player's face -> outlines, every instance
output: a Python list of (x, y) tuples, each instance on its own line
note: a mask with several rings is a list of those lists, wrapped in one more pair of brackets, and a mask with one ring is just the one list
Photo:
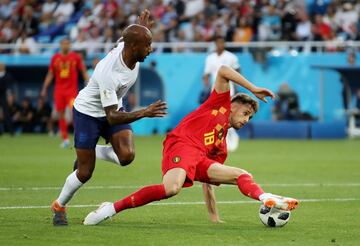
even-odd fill
[(221, 52), (224, 51), (225, 47), (225, 43), (223, 39), (217, 39), (216, 42), (216, 46), (217, 52)]
[(152, 52), (152, 48), (151, 43), (152, 45), (152, 39), (151, 34), (146, 34), (144, 40), (143, 40), (136, 45), (136, 57), (137, 61), (142, 62), (143, 62), (148, 55)]
[(70, 41), (66, 39), (62, 40), (60, 45), (61, 47), (61, 51), (65, 53), (69, 52), (70, 50)]
[(243, 104), (235, 102), (231, 104), (230, 121), (230, 126), (237, 130), (241, 128), (246, 124), (248, 123), (248, 122), (252, 117), (254, 113), (253, 109), (252, 108), (249, 104)]

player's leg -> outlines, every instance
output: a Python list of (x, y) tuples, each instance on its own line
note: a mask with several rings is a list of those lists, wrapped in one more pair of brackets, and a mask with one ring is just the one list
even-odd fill
[(121, 125), (123, 126), (119, 126), (118, 131), (112, 134), (110, 141), (112, 148), (112, 153), (110, 148), (106, 152), (112, 155), (114, 160), (116, 160), (120, 165), (124, 166), (128, 165), (134, 160), (135, 156), (135, 151), (133, 134), (131, 128), (129, 129), (130, 126), (126, 125)]
[[(109, 125), (106, 120), (107, 126), (103, 133), (103, 136), (106, 140), (106, 142), (110, 142), (112, 146), (100, 145), (96, 145), (96, 157), (100, 159), (114, 163), (123, 166), (130, 164), (133, 160), (135, 156), (135, 150), (132, 129), (129, 124)], [(122, 107), (119, 111), (125, 111)]]
[(67, 225), (66, 211), (65, 209), (66, 205), (71, 199), (78, 189), (91, 178), (95, 165), (95, 149), (77, 149), (77, 158), (78, 168), (67, 177), (64, 185), (57, 199), (53, 202), (52, 206), (53, 216), (53, 225)]
[(66, 225), (67, 223), (65, 209), (66, 204), (68, 203), (78, 189), (91, 178), (95, 165), (95, 147), (100, 135), (98, 121), (94, 118), (80, 113), (75, 110), (74, 111), (75, 145), (77, 157), (78, 168), (68, 176), (58, 198), (52, 203), (53, 219), (54, 225)]
[(227, 166), (217, 163), (213, 163), (207, 170), (207, 174), (209, 179), (211, 183), (228, 184), (237, 185), (239, 189), (244, 195), (254, 199), (263, 202), (267, 206), (272, 207), (276, 207), (287, 210), (292, 210), (298, 205), (298, 201), (296, 199), (284, 197), (277, 196), (270, 193), (265, 193), (262, 189), (253, 179), (252, 175), (242, 169), (234, 167)]
[(114, 202), (114, 206), (116, 213), (126, 209), (142, 206), (151, 202), (160, 200), (171, 197), (179, 193), (183, 185), (186, 178), (186, 171), (181, 168), (175, 168), (170, 170), (164, 175), (162, 184), (152, 185), (144, 187), (136, 192), (132, 194), (121, 200)]
[(60, 132), (61, 137), (63, 142), (62, 141), (61, 147), (69, 147), (70, 143), (68, 136), (68, 132), (66, 119), (65, 116), (65, 112), (67, 105), (67, 100), (66, 96), (65, 96), (59, 92), (54, 92), (55, 107), (58, 114), (58, 125)]
[(186, 171), (181, 168), (174, 168), (167, 171), (163, 178), (162, 184), (153, 185), (147, 186), (142, 188), (130, 195), (124, 198), (113, 203), (107, 202), (103, 203), (98, 209), (88, 214), (84, 221), (84, 225), (96, 225), (122, 211), (127, 209), (139, 207), (155, 201), (166, 199), (175, 195), (179, 193), (185, 181), (186, 177)]
[(67, 122), (65, 116), (65, 111), (58, 111), (59, 118), (58, 120), (58, 124), (62, 140), (62, 142), (61, 147), (66, 148), (70, 146), (70, 143), (68, 135), (68, 129)]

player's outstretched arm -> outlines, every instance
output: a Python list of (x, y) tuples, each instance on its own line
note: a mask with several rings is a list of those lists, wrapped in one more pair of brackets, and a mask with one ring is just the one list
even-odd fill
[(209, 217), (209, 218), (212, 222), (219, 223), (224, 223), (222, 222), (224, 221), (220, 220), (216, 203), (216, 200), (214, 191), (213, 186), (209, 184), (203, 183), (202, 188), (203, 186), (203, 191), (205, 203), (208, 211)]
[(218, 71), (217, 76), (215, 83), (215, 88), (216, 92), (221, 93), (231, 90), (230, 89), (229, 81), (232, 81), (237, 84), (247, 89), (253, 93), (256, 97), (265, 102), (267, 102), (267, 101), (266, 97), (270, 97), (273, 99), (275, 98), (275, 94), (271, 91), (265, 88), (258, 87), (253, 84), (250, 82), (239, 73), (237, 72), (233, 69), (227, 66), (222, 65)]
[(166, 111), (167, 107), (166, 102), (161, 102), (163, 101), (159, 100), (154, 103), (143, 109), (131, 112), (125, 112), (117, 111), (117, 105), (112, 105), (104, 108), (106, 115), (108, 121), (110, 125), (123, 124), (125, 124), (130, 123), (145, 117), (153, 118), (154, 117), (164, 117), (167, 113)]
[(45, 98), (47, 94), (48, 89), (54, 77), (53, 71), (49, 70), (44, 81), (44, 83), (41, 91), (40, 94), (41, 97)]

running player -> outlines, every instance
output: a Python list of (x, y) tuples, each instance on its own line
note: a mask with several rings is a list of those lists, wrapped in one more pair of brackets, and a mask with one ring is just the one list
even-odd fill
[[(122, 108), (122, 98), (135, 82), (139, 72), (139, 62), (143, 62), (146, 57), (151, 53), (152, 36), (150, 31), (146, 26), (135, 24), (127, 27), (123, 32), (123, 41), (119, 42), (97, 65), (91, 78), (88, 84), (79, 94), (75, 100), (74, 107), (74, 113), (75, 145), (77, 157), (77, 169), (67, 177), (66, 181), (58, 198), (52, 203), (53, 219), (53, 225), (67, 225), (67, 221), (65, 207), (77, 190), (86, 182), (91, 178), (95, 165), (95, 156), (110, 161), (115, 162), (123, 166), (130, 164), (134, 158), (134, 147), (132, 131), (129, 124), (144, 117), (163, 117), (166, 113), (166, 103), (158, 101), (144, 109), (131, 112), (125, 112)], [(111, 147), (104, 148), (100, 151), (95, 151), (96, 145), (100, 136), (104, 137), (106, 141), (111, 143)], [(149, 11), (144, 11), (141, 16), (149, 16)]]
[(73, 103), (78, 93), (78, 71), (80, 71), (85, 82), (89, 80), (86, 67), (80, 55), (70, 50), (71, 46), (70, 41), (67, 37), (61, 40), (60, 47), (60, 52), (56, 54), (52, 57), (48, 72), (45, 79), (40, 95), (45, 98), (49, 87), (54, 77), (55, 77), (54, 95), (55, 109), (58, 116), (58, 124), (61, 135), (63, 141), (61, 145), (63, 147), (69, 147), (70, 144), (68, 136), (68, 122), (66, 121), (65, 114), (66, 108), (71, 112), (73, 105)]
[(113, 203), (105, 202), (95, 211), (88, 214), (84, 221), (84, 225), (95, 225), (108, 218), (126, 209), (138, 207), (154, 201), (165, 199), (178, 194), (182, 187), (192, 186), (194, 180), (202, 182), (205, 200), (211, 221), (220, 222), (216, 206), (215, 198), (211, 184), (230, 184), (237, 185), (240, 191), (245, 195), (256, 200), (260, 200), (264, 205), (289, 210), (293, 209), (299, 204), (296, 199), (277, 196), (270, 193), (265, 193), (254, 181), (251, 174), (242, 169), (223, 165), (227, 155), (227, 151), (225, 138), (229, 127), (239, 129), (247, 123), (258, 109), (258, 102), (244, 94), (237, 94), (231, 98), (229, 80), (251, 91), (258, 98), (266, 102), (266, 97), (275, 98), (274, 94), (269, 90), (255, 86), (234, 70), (227, 66), (221, 66), (218, 72), (213, 92), (208, 99), (198, 109), (186, 116), (174, 130), (168, 134), (164, 142), (162, 166), (163, 180), (161, 184), (146, 186), (127, 197)]

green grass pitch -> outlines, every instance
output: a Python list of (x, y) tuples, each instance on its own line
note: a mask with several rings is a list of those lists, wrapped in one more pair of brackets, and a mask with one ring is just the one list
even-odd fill
[(243, 168), (253, 174), (254, 178), (267, 191), (301, 199), (300, 207), (293, 212), (289, 222), (284, 228), (268, 228), (262, 225), (258, 217), (259, 204), (242, 195), (236, 187), (220, 186), (216, 190), (219, 212), (225, 224), (212, 224), (208, 219), (199, 183), (191, 188), (185, 189), (176, 197), (136, 209), (127, 210), (99, 226), (87, 227), (82, 225), (82, 219), (102, 201), (113, 201), (128, 195), (140, 186), (161, 182), (161, 153), (163, 136), (143, 137), (136, 137), (136, 159), (129, 167), (120, 167), (98, 160), (93, 177), (77, 194), (71, 202), (68, 211), (69, 227), (53, 227), (51, 223), (50, 202), (58, 195), (65, 178), (71, 171), (75, 153), (73, 149), (59, 149), (59, 139), (45, 136), (24, 135), (12, 138), (7, 136), (0, 136), (0, 245), (173, 245), (308, 245), (360, 245), (360, 140), (304, 141), (247, 140), (241, 141), (239, 151), (229, 155), (226, 164)]

